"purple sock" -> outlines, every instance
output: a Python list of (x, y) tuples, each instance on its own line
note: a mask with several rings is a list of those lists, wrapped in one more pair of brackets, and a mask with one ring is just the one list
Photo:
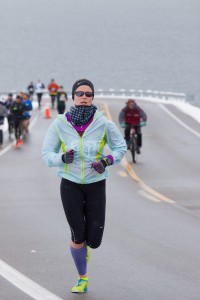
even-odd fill
[(84, 245), (82, 248), (78, 249), (73, 248), (70, 244), (70, 250), (74, 261), (79, 275), (83, 275), (86, 274), (87, 265), (86, 261), (87, 249), (88, 248)]

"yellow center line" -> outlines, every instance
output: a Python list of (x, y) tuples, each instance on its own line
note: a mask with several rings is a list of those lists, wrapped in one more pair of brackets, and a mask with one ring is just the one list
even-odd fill
[(127, 177), (128, 175), (126, 171), (118, 171), (118, 172), (121, 177)]
[[(132, 179), (141, 186), (141, 188), (151, 195), (162, 201), (169, 203), (175, 203), (175, 201), (163, 195), (152, 188), (150, 187), (141, 180), (136, 173), (133, 168), (128, 162), (127, 158), (125, 156), (122, 160), (122, 162), (126, 170)], [(104, 102), (102, 105), (104, 111), (107, 117), (110, 121), (113, 121), (112, 117), (108, 108), (107, 104)]]

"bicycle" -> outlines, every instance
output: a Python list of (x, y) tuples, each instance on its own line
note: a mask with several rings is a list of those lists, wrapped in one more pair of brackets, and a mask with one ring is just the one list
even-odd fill
[[(131, 153), (133, 161), (133, 163), (136, 163), (136, 155), (140, 153), (138, 142), (138, 136), (136, 130), (136, 126), (132, 125), (131, 124), (130, 136), (130, 140), (129, 149)], [(145, 122), (140, 122), (140, 125), (139, 126), (141, 127), (146, 125)]]

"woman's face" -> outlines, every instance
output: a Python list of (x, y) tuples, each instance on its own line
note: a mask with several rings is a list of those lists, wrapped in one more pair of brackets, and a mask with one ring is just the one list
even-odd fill
[[(92, 105), (93, 95), (94, 97), (92, 90), (89, 86), (85, 85), (81, 85), (83, 86), (78, 87), (75, 92), (74, 97), (74, 104), (77, 106), (83, 105), (87, 106), (91, 106)], [(83, 92), (82, 94), (80, 93), (80, 94), (77, 92)]]

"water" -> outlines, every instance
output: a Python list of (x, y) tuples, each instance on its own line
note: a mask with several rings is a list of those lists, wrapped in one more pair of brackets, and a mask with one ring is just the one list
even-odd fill
[(84, 77), (91, 79), (96, 87), (106, 90), (110, 88), (119, 89), (137, 89), (182, 92), (187, 93), (192, 104), (200, 106), (200, 87), (199, 83), (200, 75), (200, 16), (200, 0), (100, 0), (53, 0), (1, 0), (0, 21), (0, 39), (1, 43), (0, 58), (0, 91), (20, 90), (26, 87), (30, 81), (35, 81), (40, 78), (47, 85), (51, 78), (55, 78), (58, 83), (63, 84), (66, 90), (70, 90), (75, 80)]

